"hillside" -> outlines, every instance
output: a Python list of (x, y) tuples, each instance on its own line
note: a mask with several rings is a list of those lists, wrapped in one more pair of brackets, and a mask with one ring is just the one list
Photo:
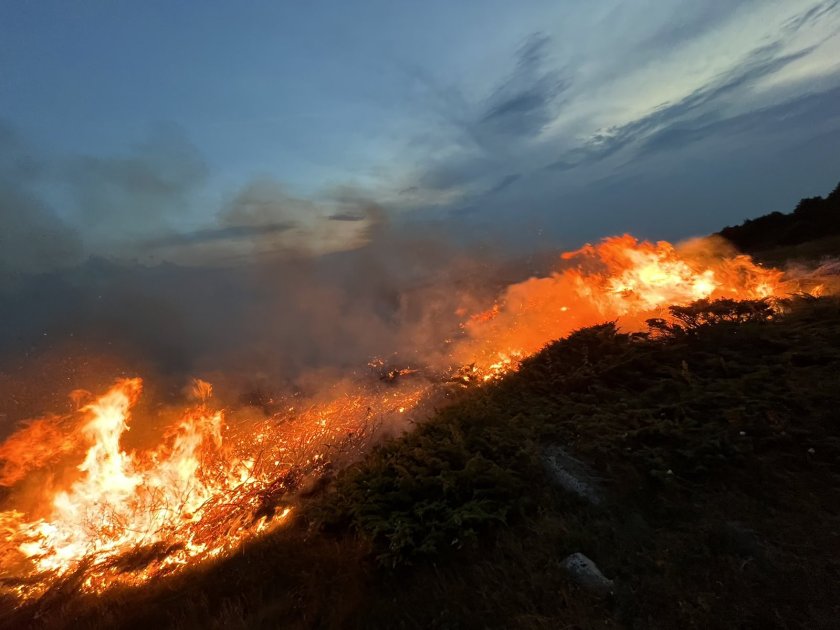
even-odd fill
[(840, 249), (840, 183), (825, 197), (803, 198), (791, 213), (775, 212), (745, 221), (740, 225), (727, 227), (717, 233), (742, 251), (762, 260), (776, 264), (792, 260), (813, 260), (825, 255), (836, 254)]
[[(786, 304), (781, 316), (773, 316), (763, 302), (701, 304), (672, 310), (677, 325), (653, 320), (648, 334), (625, 335), (608, 324), (585, 329), (551, 345), (500, 382), (472, 390), (408, 434), (387, 443), (339, 475), (332, 487), (302, 499), (292, 525), (220, 562), (165, 579), (140, 590), (112, 591), (101, 597), (77, 595), (72, 577), (34, 604), (13, 612), (7, 607), (2, 627), (140, 627), (589, 628), (829, 628), (840, 613), (835, 587), (840, 576), (840, 448), (840, 301), (804, 298)], [(576, 583), (561, 562), (575, 551), (590, 557), (613, 583), (599, 592)]]

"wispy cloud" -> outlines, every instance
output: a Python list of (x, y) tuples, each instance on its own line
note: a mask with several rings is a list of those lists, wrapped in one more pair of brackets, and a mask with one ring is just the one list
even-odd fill
[(826, 18), (832, 13), (840, 9), (840, 0), (826, 0), (791, 18), (784, 23), (782, 27), (783, 31), (789, 33), (793, 33), (809, 25), (813, 25), (820, 20)]
[[(572, 162), (579, 164), (607, 157), (631, 144), (640, 142), (654, 132), (667, 133), (668, 128), (685, 120), (690, 116), (715, 116), (714, 107), (721, 100), (778, 71), (809, 54), (814, 48), (810, 47), (786, 54), (782, 53), (783, 47), (780, 41), (756, 49), (729, 71), (717, 77), (712, 81), (699, 87), (677, 102), (661, 105), (648, 114), (623, 125), (612, 127), (595, 133), (589, 141), (571, 153), (578, 158)], [(569, 165), (569, 155), (559, 160), (561, 165)]]
[[(513, 55), (513, 72), (503, 74), (486, 98), (470, 108), (468, 99), (449, 90), (440, 90), (447, 96), (438, 103), (451, 108), (447, 121), (457, 121), (440, 157), (431, 158), (415, 173), (416, 189), (455, 192), (455, 198), (438, 206), (462, 217), (498, 212), (524, 198), (530, 202), (541, 190), (547, 199), (558, 197), (557, 187), (564, 182), (573, 187), (619, 175), (626, 166), (677, 150), (696, 142), (740, 129), (743, 135), (750, 124), (759, 125), (770, 116), (782, 116), (793, 94), (771, 108), (754, 99), (757, 86), (806, 60), (828, 40), (811, 29), (838, 11), (840, 0), (831, 0), (807, 7), (781, 20), (773, 30), (766, 25), (752, 26), (746, 40), (756, 44), (728, 60), (716, 74), (699, 76), (692, 86), (684, 75), (677, 78), (690, 89), (670, 101), (639, 108), (636, 116), (611, 125), (593, 127), (585, 107), (593, 101), (588, 83), (575, 81), (582, 69), (574, 68), (557, 55), (558, 43), (540, 32), (530, 36)], [(627, 64), (640, 63), (641, 55), (658, 57), (681, 55), (683, 48), (702, 37), (720, 38), (717, 28), (735, 32), (739, 21), (751, 19), (760, 3), (748, 0), (737, 2), (688, 3), (673, 21), (661, 24), (630, 53)], [(645, 86), (632, 84), (634, 66), (625, 64), (622, 71), (628, 87), (644, 94)], [(840, 84), (839, 76), (814, 87), (825, 92)], [(609, 60), (614, 68), (622, 68), (621, 51), (615, 50), (618, 60)], [(793, 129), (792, 121), (780, 121), (780, 126)], [(608, 111), (601, 102), (599, 112)]]
[(555, 117), (560, 96), (571, 87), (571, 80), (560, 73), (547, 67), (551, 41), (545, 34), (535, 33), (522, 45), (517, 53), (516, 67), (511, 75), (507, 77), (488, 99), (484, 111), (473, 125), (479, 138), (491, 133), (520, 138), (536, 136)]
[(361, 215), (346, 213), (336, 213), (328, 216), (328, 220), (334, 221), (353, 222), (361, 221), (365, 220), (365, 216)]

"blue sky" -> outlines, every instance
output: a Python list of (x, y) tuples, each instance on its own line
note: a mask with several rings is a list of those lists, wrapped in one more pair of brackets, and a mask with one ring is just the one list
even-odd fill
[(676, 238), (707, 232), (769, 210), (787, 210), (801, 196), (826, 193), (840, 180), (840, 5), (837, 0), (620, 0), (405, 2), (138, 2), (11, 0), (0, 4), (0, 229), (6, 265), (48, 268), (89, 254), (194, 263), (297, 247), (317, 254), (363, 243), (367, 227), (387, 212), (395, 222), (435, 221), (457, 238), (509, 243), (514, 249), (566, 246), (624, 230), (655, 238)]

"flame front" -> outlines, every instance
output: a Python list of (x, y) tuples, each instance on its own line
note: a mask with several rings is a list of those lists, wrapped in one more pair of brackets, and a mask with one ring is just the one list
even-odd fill
[[(328, 464), (326, 453), (360, 452), (370, 437), (374, 420), (370, 405), (378, 403), (380, 411), (395, 413), (413, 404), (422, 391), (391, 388), (377, 397), (344, 395), (283, 418), (275, 417), (248, 423), (246, 431), (231, 431), (223, 442), (224, 413), (209, 407), (210, 384), (196, 382), (204, 401), (183, 411), (180, 419), (165, 431), (163, 442), (153, 449), (127, 452), (123, 446), (124, 435), (129, 429), (132, 411), (142, 391), (142, 380), (134, 378), (118, 380), (108, 392), (80, 410), (83, 420), (76, 425), (74, 440), (87, 445), (74, 482), (46, 499), (41, 519), (29, 520), (17, 508), (0, 513), (0, 527), (5, 534), (0, 565), (4, 574), (28, 578), (10, 589), (21, 597), (36, 595), (57, 578), (81, 567), (85, 571), (83, 586), (96, 591), (120, 581), (134, 585), (200, 558), (213, 557), (235, 548), (242, 540), (283, 522), (293, 509), (283, 498), (305, 478), (321, 475)], [(6, 463), (26, 458), (27, 444), (16, 434), (3, 444)]]
[(761, 267), (745, 255), (726, 255), (718, 251), (720, 244), (707, 239), (688, 243), (678, 249), (666, 242), (639, 242), (630, 235), (606, 238), (597, 245), (589, 245), (561, 256), (564, 268), (544, 277), (534, 278), (509, 286), (492, 308), (471, 318), (464, 325), (467, 338), (455, 348), (455, 363), (469, 366), (483, 380), (491, 380), (514, 368), (521, 359), (536, 352), (551, 341), (565, 336), (577, 329), (606, 321), (617, 320), (625, 330), (642, 330), (647, 319), (658, 315), (670, 305), (684, 305), (700, 299), (758, 299), (780, 295), (784, 289), (781, 271)]
[(0, 446), (0, 484), (12, 489), (9, 508), (0, 514), (2, 569), (6, 587), (23, 599), (43, 591), (56, 579), (73, 571), (83, 571), (83, 587), (97, 591), (118, 580), (136, 585), (153, 576), (235, 549), (243, 540), (285, 521), (293, 508), (286, 498), (307, 479), (318, 478), (330, 465), (340, 465), (341, 452), (351, 458), (368, 448), (378, 420), (402, 416), (448, 382), (493, 380), (548, 343), (581, 327), (616, 319), (626, 329), (635, 329), (670, 304), (685, 304), (703, 298), (763, 298), (782, 294), (782, 273), (755, 265), (748, 257), (719, 255), (707, 242), (676, 248), (665, 242), (651, 244), (622, 235), (562, 256), (562, 270), (509, 286), (492, 308), (463, 322), (461, 337), (450, 344), (450, 373), (440, 380), (418, 377), (413, 369), (391, 370), (375, 387), (358, 381), (328, 386), (320, 401), (242, 425), (228, 426), (226, 414), (212, 407), (212, 387), (197, 380), (194, 395), (199, 402), (183, 410), (158, 444), (147, 450), (127, 450), (124, 444), (143, 385), (139, 378), (118, 380), (110, 390), (68, 417), (51, 416), (32, 421)]

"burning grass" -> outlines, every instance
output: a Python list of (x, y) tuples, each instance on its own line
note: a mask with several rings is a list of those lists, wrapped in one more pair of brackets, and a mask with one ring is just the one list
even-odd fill
[[(297, 412), (291, 407), (283, 414), (224, 430), (224, 412), (211, 407), (212, 387), (201, 380), (195, 383), (196, 404), (183, 411), (177, 421), (165, 429), (162, 442), (148, 449), (127, 450), (122, 442), (141, 391), (141, 379), (120, 379), (110, 390), (79, 409), (72, 417), (36, 420), (5, 443), (5, 477), (17, 480), (23, 470), (42, 467), (64, 453), (60, 448), (45, 456), (41, 448), (31, 453), (27, 439), (33, 432), (55, 436), (62, 436), (61, 444), (88, 445), (66, 488), (46, 495), (32, 512), (32, 521), (17, 509), (0, 513), (5, 536), (2, 562), (5, 591), (21, 599), (40, 596), (55, 582), (69, 580), (85, 590), (97, 591), (118, 583), (137, 585), (168, 574), (192, 562), (222, 556), (237, 548), (242, 541), (282, 525), (293, 510), (290, 497), (367, 449), (384, 417), (416, 403), (423, 389), (389, 387), (337, 397), (326, 404), (312, 404)], [(64, 425), (75, 427), (69, 437), (57, 428)]]

